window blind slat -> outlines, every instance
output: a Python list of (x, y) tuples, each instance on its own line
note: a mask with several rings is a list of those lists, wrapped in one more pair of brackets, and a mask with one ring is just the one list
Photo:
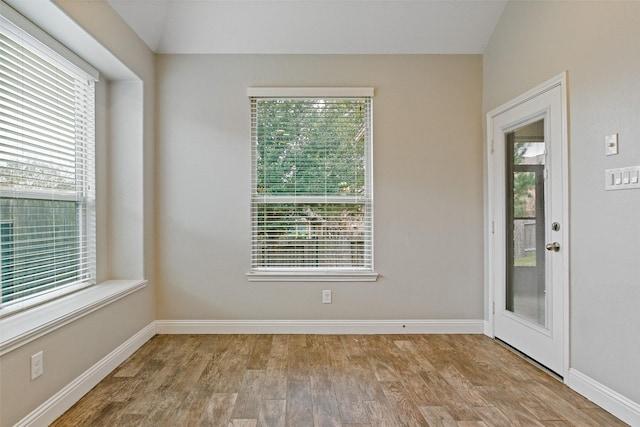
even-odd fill
[(41, 109), (30, 108), (23, 104), (22, 110), (14, 110), (9, 107), (24, 100), (12, 99), (5, 97), (0, 93), (0, 110), (2, 111), (3, 121), (13, 124), (20, 123), (28, 129), (32, 130), (36, 130), (47, 135), (56, 135), (69, 137), (73, 137), (75, 131), (74, 126), (75, 115), (69, 115), (65, 117), (59, 115), (52, 115)]

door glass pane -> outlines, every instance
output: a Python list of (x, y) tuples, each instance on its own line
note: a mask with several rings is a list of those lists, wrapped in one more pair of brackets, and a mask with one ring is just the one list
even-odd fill
[(540, 120), (506, 134), (506, 195), (507, 241), (506, 308), (518, 316), (542, 326), (546, 326), (545, 260), (544, 244), (545, 238), (544, 177), (545, 157), (544, 120)]

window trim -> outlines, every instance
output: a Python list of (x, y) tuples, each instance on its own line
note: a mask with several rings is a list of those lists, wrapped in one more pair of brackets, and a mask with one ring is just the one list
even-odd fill
[(340, 97), (344, 98), (355, 97), (369, 97), (373, 98), (374, 94), (374, 87), (251, 87), (247, 89), (247, 97), (254, 97), (282, 98), (293, 97)]
[(47, 301), (38, 306), (14, 314), (0, 319), (0, 357), (30, 342), (113, 303), (137, 291), (146, 288), (147, 280), (140, 279), (138, 280), (109, 280), (64, 297)]
[[(0, 0), (0, 25), (6, 32), (6, 37), (14, 42), (23, 43), (28, 46), (29, 50), (55, 67), (79, 80), (85, 80), (94, 84), (99, 80), (100, 72), (87, 62), (35, 24), (4, 2)], [(96, 201), (95, 194), (89, 195), (84, 192), (80, 194), (76, 191), (59, 190), (53, 191), (35, 190), (22, 188), (16, 189), (2, 188), (0, 192), (0, 196), (21, 199), (76, 202), (84, 205), (87, 211), (80, 214), (79, 227), (87, 229), (86, 234), (88, 244), (93, 246), (93, 251), (80, 248), (79, 253), (91, 252), (95, 253), (97, 244), (96, 231), (87, 224), (95, 222), (95, 207)], [(79, 280), (39, 292), (31, 297), (20, 298), (13, 302), (3, 303), (0, 297), (0, 319), (4, 324), (5, 319), (49, 302), (95, 285), (97, 262), (95, 259), (86, 266), (90, 276), (90, 280)], [(91, 192), (95, 192), (95, 158), (91, 159), (84, 165), (91, 168), (93, 176), (90, 184)], [(96, 146), (95, 129), (93, 137), (94, 151)], [(96, 102), (94, 97), (91, 109), (95, 110)], [(1, 337), (0, 344), (5, 341), (5, 337)], [(91, 122), (95, 121), (95, 111)], [(82, 247), (82, 237), (79, 243)]]
[[(370, 237), (371, 245), (371, 268), (315, 268), (287, 267), (258, 268), (252, 267), (246, 275), (248, 281), (253, 282), (372, 282), (377, 281), (379, 274), (375, 272), (374, 257), (374, 238), (372, 229)], [(248, 98), (355, 98), (374, 98), (374, 87), (249, 87), (247, 91)], [(373, 206), (373, 175), (370, 169), (369, 173), (370, 197), (368, 201)], [(371, 135), (371, 143), (369, 147), (369, 168), (373, 163), (373, 135)], [(250, 192), (251, 196), (250, 201), (252, 205), (257, 201), (252, 188)], [(329, 201), (326, 196), (317, 196), (309, 199), (321, 199), (325, 202)], [(255, 172), (252, 159), (251, 171), (252, 177)], [(371, 210), (371, 220), (373, 225), (373, 210)]]
[(360, 272), (356, 271), (350, 272), (340, 272), (322, 271), (306, 272), (298, 270), (292, 271), (268, 271), (254, 270), (245, 274), (249, 282), (376, 282), (379, 276), (377, 272), (364, 271)]

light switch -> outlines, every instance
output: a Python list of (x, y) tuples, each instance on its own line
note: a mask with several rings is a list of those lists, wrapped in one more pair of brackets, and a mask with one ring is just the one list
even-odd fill
[(609, 191), (612, 190), (621, 190), (640, 189), (640, 166), (631, 166), (622, 168), (612, 169), (605, 170), (605, 190)]
[(609, 135), (605, 137), (606, 154), (607, 156), (612, 155), (617, 155), (618, 153), (618, 135), (616, 132), (615, 134)]

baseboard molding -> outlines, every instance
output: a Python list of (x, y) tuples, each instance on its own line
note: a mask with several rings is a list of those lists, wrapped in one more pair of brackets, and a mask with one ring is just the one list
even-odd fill
[(48, 426), (73, 405), (89, 391), (115, 369), (131, 355), (156, 334), (156, 323), (152, 322), (118, 347), (70, 383), (16, 424), (14, 427), (28, 427)]
[(640, 426), (640, 404), (631, 400), (575, 369), (570, 369), (567, 385), (574, 390), (587, 398), (620, 419), (632, 426)]
[(450, 320), (160, 320), (156, 321), (158, 334), (484, 334), (484, 323), (483, 319), (473, 320), (463, 320), (454, 319)]

